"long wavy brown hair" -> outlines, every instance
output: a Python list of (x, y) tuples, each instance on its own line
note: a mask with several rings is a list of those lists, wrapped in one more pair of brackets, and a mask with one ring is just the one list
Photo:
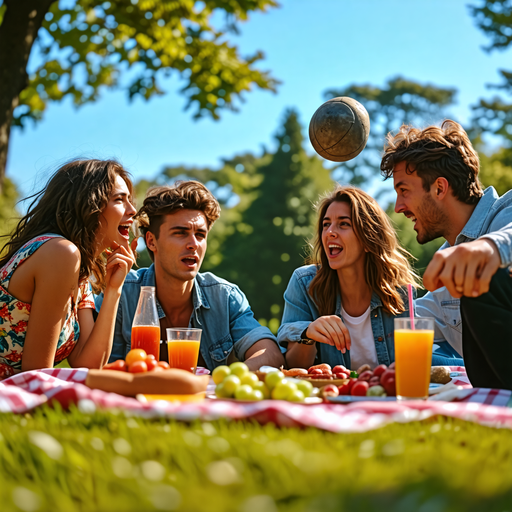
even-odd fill
[(419, 279), (412, 269), (408, 259), (411, 255), (400, 246), (393, 228), (386, 214), (374, 199), (362, 190), (352, 186), (337, 186), (335, 190), (324, 197), (317, 203), (318, 217), (316, 233), (309, 262), (317, 265), (318, 271), (310, 285), (309, 293), (315, 302), (321, 316), (335, 314), (336, 301), (340, 288), (337, 272), (330, 267), (322, 242), (323, 222), (328, 207), (335, 201), (344, 202), (350, 205), (352, 226), (357, 237), (365, 249), (365, 278), (368, 285), (380, 298), (385, 309), (391, 314), (395, 315), (405, 311), (402, 288), (410, 283), (419, 288)]
[(90, 160), (73, 160), (60, 167), (52, 176), (43, 190), (29, 197), (32, 201), (25, 216), (19, 221), (4, 248), (0, 261), (0, 268), (4, 266), (17, 251), (26, 243), (37, 236), (47, 233), (59, 234), (76, 245), (81, 254), (80, 274), (79, 279), (91, 278), (91, 285), (96, 293), (104, 289), (105, 283), (105, 258), (97, 255), (97, 231), (100, 225), (100, 214), (106, 206), (114, 189), (116, 177), (120, 176), (125, 182), (132, 195), (132, 183), (128, 173), (119, 163), (113, 160)]

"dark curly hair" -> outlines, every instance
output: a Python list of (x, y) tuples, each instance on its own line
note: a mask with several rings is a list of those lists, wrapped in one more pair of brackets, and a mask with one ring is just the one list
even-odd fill
[(0, 268), (4, 266), (17, 251), (26, 243), (39, 235), (50, 233), (58, 234), (75, 244), (79, 250), (81, 258), (79, 280), (92, 277), (91, 285), (96, 294), (104, 288), (105, 274), (105, 259), (97, 254), (97, 231), (100, 224), (100, 214), (107, 205), (115, 185), (116, 177), (120, 176), (126, 183), (131, 195), (133, 186), (128, 173), (118, 162), (111, 160), (78, 159), (66, 163), (53, 174), (44, 189), (28, 198), (33, 200), (28, 209), (27, 213), (18, 223), (3, 250), (3, 255), (0, 259)]
[[(158, 239), (161, 226), (164, 220), (164, 216), (185, 209), (202, 211), (206, 217), (208, 230), (210, 230), (214, 223), (220, 217), (220, 207), (218, 202), (209, 190), (201, 183), (197, 181), (192, 180), (188, 181), (178, 181), (172, 186), (162, 186), (151, 188), (148, 192), (142, 206), (134, 218), (138, 221), (139, 229), (145, 240), (146, 232), (150, 232)], [(154, 262), (154, 256), (151, 250), (147, 248), (150, 257)]]
[(392, 176), (395, 166), (401, 162), (406, 162), (406, 172), (410, 174), (415, 171), (422, 180), (423, 187), (427, 192), (435, 180), (440, 177), (445, 177), (453, 191), (454, 196), (460, 201), (467, 204), (476, 204), (483, 194), (482, 186), (478, 178), (480, 164), (478, 155), (461, 125), (451, 120), (445, 120), (440, 127), (434, 126), (428, 126), (422, 130), (403, 124), (396, 135), (389, 133), (386, 138), (381, 166), (381, 172), (386, 179)]

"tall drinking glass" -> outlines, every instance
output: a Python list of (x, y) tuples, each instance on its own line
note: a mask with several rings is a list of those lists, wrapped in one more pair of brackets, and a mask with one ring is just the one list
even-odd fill
[(202, 330), (195, 328), (167, 328), (167, 342), (169, 362), (170, 367), (182, 369), (195, 373), (196, 371)]
[(160, 326), (156, 304), (155, 287), (149, 286), (142, 286), (136, 311), (132, 325), (131, 338), (131, 349), (140, 348), (145, 350), (147, 354), (153, 354), (158, 362), (160, 351)]
[(434, 333), (434, 318), (407, 318), (394, 318), (394, 333), (397, 400), (404, 400), (424, 399), (428, 398)]

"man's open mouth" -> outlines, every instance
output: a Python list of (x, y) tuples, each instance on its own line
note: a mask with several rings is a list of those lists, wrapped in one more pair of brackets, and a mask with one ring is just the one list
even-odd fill
[(118, 230), (121, 235), (125, 238), (129, 238), (129, 232), (131, 225), (132, 224), (122, 224), (118, 226)]
[(343, 249), (340, 245), (336, 244), (329, 244), (328, 248), (329, 250), (329, 255), (332, 256), (336, 256), (341, 253)]
[(188, 266), (195, 266), (198, 262), (198, 258), (195, 256), (187, 256), (183, 258), (182, 259), (181, 261), (185, 263)]

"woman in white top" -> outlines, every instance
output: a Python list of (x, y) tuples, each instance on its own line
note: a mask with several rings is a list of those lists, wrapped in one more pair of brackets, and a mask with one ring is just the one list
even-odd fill
[(373, 368), (380, 364), (390, 365), (394, 360), (393, 317), (408, 315), (406, 284), (418, 285), (418, 277), (412, 270), (407, 258), (408, 254), (399, 244), (395, 233), (386, 214), (374, 199), (360, 189), (350, 186), (338, 186), (333, 192), (321, 199), (317, 207), (319, 214), (311, 264), (297, 269), (292, 276), (284, 296), (285, 305), (282, 323), (278, 333), (278, 341), (287, 347), (286, 359), (289, 367), (308, 367), (318, 363), (327, 363), (333, 366), (340, 364), (353, 370), (366, 363)]

